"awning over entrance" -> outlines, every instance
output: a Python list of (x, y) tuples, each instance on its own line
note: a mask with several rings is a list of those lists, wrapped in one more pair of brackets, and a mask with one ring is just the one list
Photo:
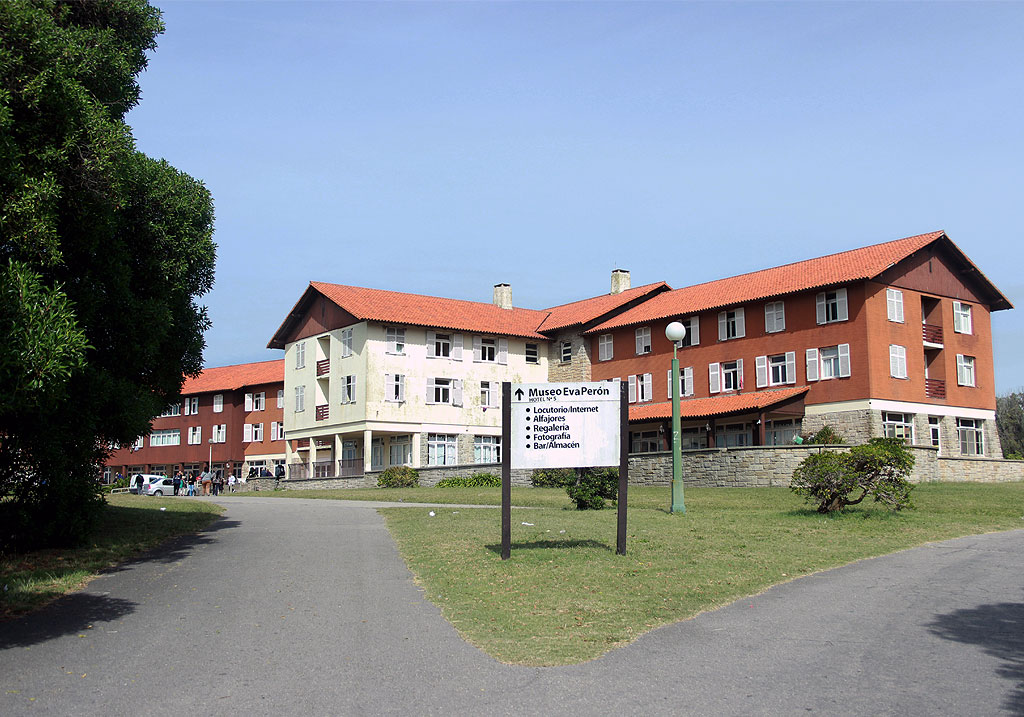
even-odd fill
[[(806, 386), (781, 389), (763, 390), (747, 393), (732, 394), (702, 398), (680, 400), (680, 413), (682, 421), (689, 420), (781, 409), (793, 403), (794, 413), (802, 414), (802, 400), (805, 393), (810, 389)], [(633, 422), (672, 419), (672, 401), (629, 406), (629, 421)]]

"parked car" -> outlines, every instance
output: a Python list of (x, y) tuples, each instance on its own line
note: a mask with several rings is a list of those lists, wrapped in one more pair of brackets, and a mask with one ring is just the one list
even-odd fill
[[(166, 478), (162, 475), (150, 474), (133, 474), (130, 478), (129, 487), (129, 492), (135, 494), (146, 495), (149, 485), (154, 482)], [(138, 485), (138, 477), (141, 475), (143, 479), (143, 484), (141, 492)]]
[(160, 476), (156, 476), (154, 479), (144, 484), (145, 495), (152, 496), (156, 496), (173, 495), (173, 479), (168, 477)]

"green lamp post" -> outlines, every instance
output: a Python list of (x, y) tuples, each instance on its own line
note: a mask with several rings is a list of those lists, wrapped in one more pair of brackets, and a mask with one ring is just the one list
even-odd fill
[(680, 373), (677, 352), (680, 343), (686, 335), (686, 328), (681, 322), (673, 321), (666, 328), (666, 336), (673, 344), (672, 377), (672, 460), (673, 474), (671, 496), (671, 513), (685, 513), (685, 509), (681, 459), (680, 394)]

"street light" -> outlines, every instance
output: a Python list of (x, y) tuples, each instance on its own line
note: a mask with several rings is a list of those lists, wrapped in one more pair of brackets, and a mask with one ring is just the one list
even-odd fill
[(207, 466), (208, 471), (212, 470), (212, 448), (215, 441), (213, 437), (211, 437), (208, 442), (209, 444), (209, 454)]
[(673, 321), (667, 325), (665, 335), (673, 343), (672, 376), (672, 458), (673, 474), (671, 494), (671, 513), (685, 513), (681, 460), (680, 395), (680, 374), (677, 353), (680, 342), (685, 338), (686, 328), (681, 322)]

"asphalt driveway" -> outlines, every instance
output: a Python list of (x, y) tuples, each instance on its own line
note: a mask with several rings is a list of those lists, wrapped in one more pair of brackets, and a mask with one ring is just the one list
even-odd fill
[(128, 564), (33, 616), (0, 624), (0, 715), (124, 715), (629, 714), (768, 715), (801, 713), (934, 715), (1024, 714), (1024, 531), (969, 537), (910, 550), (797, 580), (699, 617), (649, 633), (635, 643), (584, 665), (556, 668), (528, 668), (502, 665), (463, 641), (412, 581), (376, 511), (361, 503), (226, 496), (227, 512), (204, 533), (183, 539)]

